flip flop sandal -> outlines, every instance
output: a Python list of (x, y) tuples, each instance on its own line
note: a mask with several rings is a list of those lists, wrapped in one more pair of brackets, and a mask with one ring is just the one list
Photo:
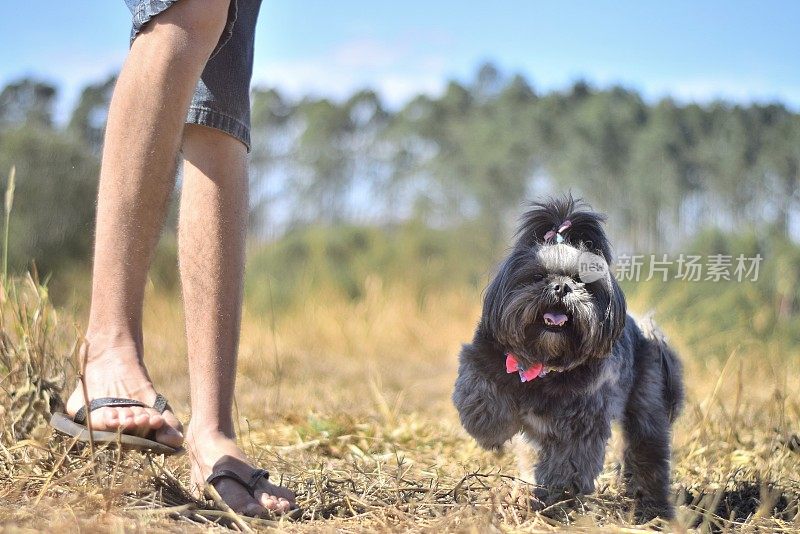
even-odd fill
[[(184, 452), (182, 447), (174, 448), (147, 437), (143, 437), (112, 431), (91, 430), (91, 441), (100, 444), (119, 445), (125, 449), (168, 455)], [(86, 423), (86, 412), (85, 407), (81, 407), (72, 418), (67, 413), (54, 413), (51, 418), (50, 425), (57, 430), (84, 442), (90, 442), (90, 433)], [(108, 397), (94, 399), (89, 404), (89, 412), (104, 407), (148, 407), (142, 402), (131, 399)], [(152, 407), (159, 413), (163, 413), (166, 409), (170, 409), (166, 398), (158, 393)], [(148, 436), (154, 436), (155, 432), (151, 432)]]
[[(268, 470), (260, 469), (254, 469), (248, 480), (243, 479), (240, 475), (231, 470), (223, 469), (211, 474), (206, 480), (206, 486), (212, 486), (214, 482), (224, 478), (232, 479), (246, 489), (250, 495), (254, 498), (258, 483), (261, 479), (268, 480), (269, 476)], [(285, 517), (296, 519), (301, 511), (295, 504), (295, 507), (282, 514)], [(277, 513), (271, 510), (267, 511), (271, 513)]]

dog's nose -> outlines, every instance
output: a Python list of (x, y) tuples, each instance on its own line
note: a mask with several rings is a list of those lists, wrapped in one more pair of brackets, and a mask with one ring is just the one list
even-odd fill
[(560, 281), (559, 282), (555, 282), (551, 284), (551, 289), (556, 296), (562, 297), (571, 291), (571, 288), (566, 282)]

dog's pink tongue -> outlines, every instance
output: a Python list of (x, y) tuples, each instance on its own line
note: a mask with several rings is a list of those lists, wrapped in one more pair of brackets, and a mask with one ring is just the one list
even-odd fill
[(567, 323), (568, 318), (566, 314), (546, 312), (543, 317), (546, 324), (551, 325), (562, 326)]

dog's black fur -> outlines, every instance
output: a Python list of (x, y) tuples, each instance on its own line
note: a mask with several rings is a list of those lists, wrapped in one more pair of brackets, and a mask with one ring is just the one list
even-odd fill
[[(520, 431), (539, 452), (535, 475), (539, 502), (548, 505), (566, 496), (593, 493), (594, 482), (602, 468), (612, 420), (621, 420), (625, 440), (624, 469), (628, 491), (636, 500), (636, 514), (642, 521), (657, 516), (670, 519), (674, 513), (669, 497), (671, 424), (681, 409), (683, 398), (682, 365), (652, 322), (638, 323), (626, 313), (625, 298), (609, 268), (599, 280), (584, 284), (578, 274), (578, 258), (584, 251), (599, 255), (611, 264), (611, 246), (603, 228), (604, 216), (593, 211), (581, 201), (567, 196), (535, 203), (524, 216), (514, 246), (486, 291), (482, 315), (472, 342), (463, 347), (453, 399), (463, 426), (485, 449), (497, 449)], [(505, 358), (511, 352), (526, 367), (539, 363), (558, 369), (524, 384), (518, 375), (506, 373)], [(542, 316), (551, 309), (570, 318), (563, 327), (546, 326)], [(572, 225), (561, 232), (564, 242), (545, 241), (545, 234), (560, 227), (568, 219)]]

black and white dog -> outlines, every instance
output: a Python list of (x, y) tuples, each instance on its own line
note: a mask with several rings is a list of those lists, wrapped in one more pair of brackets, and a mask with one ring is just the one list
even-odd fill
[(471, 343), (463, 346), (453, 400), (465, 429), (486, 449), (497, 449), (520, 431), (539, 452), (535, 470), (536, 496), (540, 506), (594, 491), (594, 482), (602, 468), (612, 420), (620, 420), (625, 439), (624, 468), (628, 494), (635, 498), (637, 517), (644, 520), (657, 516), (669, 519), (675, 514), (669, 497), (671, 426), (683, 403), (682, 365), (653, 324), (639, 324), (626, 313), (625, 298), (608, 266), (611, 262), (611, 246), (603, 228), (604, 216), (590, 210), (585, 204), (568, 196), (535, 203), (524, 216), (515, 245), (486, 291), (482, 315)]

